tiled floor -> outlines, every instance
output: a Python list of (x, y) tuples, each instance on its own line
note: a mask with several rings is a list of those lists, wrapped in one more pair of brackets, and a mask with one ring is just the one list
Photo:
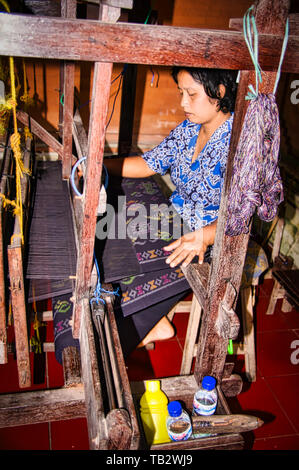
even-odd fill
[[(298, 403), (299, 389), (299, 312), (294, 310), (287, 313), (281, 312), (281, 301), (278, 302), (273, 316), (265, 315), (272, 284), (272, 280), (266, 280), (259, 288), (257, 294), (256, 317), (257, 367), (257, 380), (253, 384), (244, 380), (242, 392), (236, 397), (227, 400), (233, 413), (255, 414), (264, 420), (264, 425), (252, 433), (245, 433), (245, 448), (253, 450), (299, 450), (299, 407)], [(0, 429), (0, 449), (16, 450), (81, 450), (88, 449), (87, 427), (84, 418), (76, 420)], [(178, 375), (179, 371), (188, 317), (188, 313), (177, 313), (174, 318), (177, 333), (176, 337), (168, 341), (157, 343), (152, 351), (142, 349), (134, 351), (126, 363), (130, 381)], [(15, 358), (10, 354), (9, 364), (0, 366), (0, 392), (4, 393), (18, 391)], [(43, 383), (32, 388), (59, 387), (63, 384), (62, 368), (55, 359), (54, 353), (47, 353), (47, 374)], [(228, 359), (236, 364), (235, 371), (243, 375), (244, 371), (243, 356), (232, 356)], [(53, 340), (51, 328), (47, 327), (47, 341)]]

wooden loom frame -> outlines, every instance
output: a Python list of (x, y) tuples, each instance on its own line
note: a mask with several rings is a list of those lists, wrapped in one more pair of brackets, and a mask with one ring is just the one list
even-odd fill
[[(92, 270), (96, 217), (103, 159), (105, 132), (113, 62), (161, 65), (181, 65), (242, 70), (239, 83), (234, 122), (224, 188), (221, 203), (212, 265), (207, 274), (207, 266), (190, 265), (184, 272), (204, 312), (193, 376), (162, 379), (162, 387), (170, 399), (183, 399), (189, 403), (198, 383), (204, 375), (214, 375), (221, 386), (220, 394), (233, 396), (241, 391), (242, 381), (225, 362), (228, 341), (234, 333), (238, 321), (233, 311), (236, 304), (249, 235), (225, 236), (225, 218), (234, 156), (248, 103), (244, 99), (249, 85), (255, 81), (252, 63), (241, 31), (215, 31), (186, 28), (128, 24), (113, 24), (117, 19), (121, 6), (128, 5), (128, 0), (103, 0), (100, 11), (102, 21), (75, 20), (73, 0), (64, 0), (64, 18), (42, 18), (29, 16), (0, 14), (1, 54), (24, 57), (54, 58), (64, 61), (64, 107), (62, 131), (62, 145), (46, 134), (40, 125), (21, 112), (17, 115), (22, 122), (29, 122), (34, 133), (57, 151), (62, 160), (64, 178), (69, 179), (72, 162), (71, 128), (80, 153), (88, 156), (85, 174), (84, 191), (81, 198), (74, 197), (74, 207), (78, 231), (78, 257), (76, 285), (73, 295), (74, 308), (73, 323), (73, 334), (80, 339), (83, 387), (42, 392), (29, 392), (19, 395), (18, 405), (23, 407), (23, 416), (18, 413), (16, 403), (8, 396), (2, 397), (0, 425), (4, 426), (83, 416), (87, 416), (91, 449), (125, 448), (136, 449), (140, 444), (140, 427), (134, 405), (134, 397), (141, 396), (140, 384), (129, 384), (118, 338), (111, 299), (107, 297), (107, 315), (103, 324), (106, 335), (111, 343), (108, 347), (112, 366), (112, 379), (116, 385), (117, 406), (107, 413), (103, 404), (103, 388), (98, 368), (91, 314), (97, 319), (97, 312), (90, 312), (89, 298), (92, 285)], [(273, 90), (289, 8), (288, 0), (261, 0), (256, 7), (256, 22), (259, 33), (260, 65), (264, 72), (260, 92), (269, 93)], [(84, 135), (78, 114), (73, 118), (74, 59), (95, 61), (92, 103), (88, 138)], [(299, 72), (299, 51), (298, 16), (292, 18), (290, 36), (281, 71)], [(242, 438), (236, 434), (176, 444), (178, 448), (242, 448)], [(39, 406), (32, 406), (31, 394), (40, 397)], [(222, 413), (228, 413), (225, 401), (221, 399)], [(153, 448), (174, 448), (161, 445)], [(237, 29), (241, 22), (236, 21)]]

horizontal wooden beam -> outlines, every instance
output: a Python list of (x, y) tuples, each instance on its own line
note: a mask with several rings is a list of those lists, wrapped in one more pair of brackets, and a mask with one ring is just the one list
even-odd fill
[(42, 141), (47, 145), (55, 152), (57, 153), (61, 159), (63, 155), (63, 146), (58, 141), (55, 137), (54, 137), (47, 131), (36, 121), (25, 112), (18, 109), (17, 114), (17, 118), (23, 125), (28, 127), (33, 134), (34, 134)]
[(0, 395), (0, 428), (38, 423), (71, 419), (78, 418), (86, 416), (86, 411), (84, 389), (83, 385), (78, 385), (74, 387), (37, 391), (6, 394)]
[[(0, 13), (0, 55), (39, 58), (122, 63), (130, 63), (160, 65), (184, 65), (214, 68), (224, 68), (240, 70), (252, 70), (253, 66), (242, 32), (230, 31), (222, 31), (181, 27), (119, 23), (115, 24), (89, 20), (42, 17)], [(259, 59), (261, 68), (266, 71), (273, 71), (277, 69), (282, 45), (283, 37), (267, 34), (259, 34)], [(282, 71), (299, 72), (299, 36), (289, 36), (288, 44), (283, 64)]]
[[(289, 17), (289, 33), (291, 36), (295, 36), (299, 35), (299, 15), (298, 13), (296, 14), (290, 14)], [(239, 31), (243, 31), (243, 18), (231, 18), (229, 21), (229, 28)]]
[[(28, 127), (33, 134), (37, 137), (51, 149), (58, 154), (59, 159), (62, 159), (63, 155), (63, 145), (43, 127), (34, 119), (25, 112), (18, 109), (17, 113), (17, 117), (18, 121), (22, 123), (23, 125)], [(72, 154), (72, 165), (77, 161), (77, 158)]]

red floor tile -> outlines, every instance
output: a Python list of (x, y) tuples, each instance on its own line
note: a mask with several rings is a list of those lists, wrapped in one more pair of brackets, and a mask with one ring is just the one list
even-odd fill
[(259, 297), (255, 310), (255, 316), (256, 332), (265, 331), (272, 331), (277, 330), (290, 329), (287, 318), (285, 313), (281, 312), (279, 305), (276, 309), (274, 313), (270, 315), (267, 315), (266, 312), (269, 302), (269, 297)]
[(255, 383), (244, 383), (243, 391), (236, 397), (232, 398), (228, 401), (230, 408), (233, 413), (241, 413), (253, 415), (260, 418), (264, 421), (264, 425), (254, 431), (255, 438), (258, 438), (282, 435), (290, 435), (295, 434), (295, 430), (276, 398), (272, 392), (264, 378), (260, 378)]
[(154, 351), (149, 351), (149, 355), (154, 373), (156, 377), (163, 377), (179, 375), (181, 365), (182, 351), (180, 346), (176, 338), (166, 341), (156, 342)]
[(88, 434), (87, 423), (85, 419), (74, 419), (72, 420), (53, 422), (50, 424), (51, 434), (51, 450), (89, 450)]
[(48, 370), (48, 376), (49, 382), (48, 387), (51, 388), (58, 388), (64, 386), (63, 368), (61, 364), (56, 360), (55, 353), (53, 352), (49, 352), (48, 354), (47, 352)]
[(299, 435), (294, 435), (290, 436), (283, 436), (275, 437), (264, 439), (256, 439), (253, 444), (252, 450), (276, 450), (274, 451), (281, 450), (299, 450)]
[[(297, 375), (291, 375), (280, 377), (268, 377), (267, 382), (272, 391), (280, 405), (283, 410), (292, 424), (294, 428), (295, 432), (299, 433), (299, 409), (298, 405), (299, 389), (299, 370)], [(297, 365), (297, 369), (299, 369), (299, 364)]]
[(289, 329), (294, 329), (299, 328), (299, 311), (294, 309), (289, 312), (281, 312), (282, 317), (286, 324)]
[(144, 348), (140, 348), (132, 352), (130, 356), (127, 358), (126, 363), (128, 377), (130, 381), (134, 381), (150, 379), (154, 378), (155, 376), (152, 366), (148, 351)]
[(12, 392), (19, 391), (17, 364), (12, 354), (8, 354), (8, 363), (0, 365), (0, 378), (1, 376), (0, 385), (0, 393), (8, 393)]
[(20, 426), (5, 428), (0, 429), (0, 450), (49, 450), (49, 432), (48, 423), (39, 423), (41, 424), (32, 425)]
[(188, 312), (184, 313), (179, 313), (181, 312), (174, 314), (173, 322), (176, 332), (176, 337), (180, 340), (184, 340), (186, 336), (187, 326), (188, 326), (189, 314)]
[(259, 285), (257, 289), (260, 295), (269, 297), (271, 295), (274, 284), (274, 283), (273, 279), (269, 278), (271, 279), (264, 279)]
[(298, 339), (297, 335), (291, 330), (282, 330), (280, 331), (266, 331), (257, 333), (257, 367), (260, 373), (264, 377), (275, 376), (298, 373), (298, 365), (292, 363), (291, 356), (294, 351), (292, 347), (293, 342)]

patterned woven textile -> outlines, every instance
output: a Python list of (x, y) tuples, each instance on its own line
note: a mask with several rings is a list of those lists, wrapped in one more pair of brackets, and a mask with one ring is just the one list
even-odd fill
[(72, 332), (72, 328), (69, 322), (72, 317), (73, 305), (70, 299), (70, 294), (62, 296), (56, 297), (52, 299), (53, 317), (54, 333), (55, 355), (57, 361), (62, 365), (62, 353), (64, 348), (72, 346), (76, 347), (79, 351), (79, 341), (73, 338)]
[[(113, 281), (113, 286), (119, 288), (120, 296), (116, 299), (116, 303), (122, 311), (124, 316), (130, 315), (189, 289), (189, 285), (179, 267), (169, 268), (165, 261), (168, 255), (162, 248), (171, 242), (175, 236), (183, 234), (183, 230), (188, 231), (182, 224), (181, 219), (178, 214), (170, 212), (167, 199), (162, 193), (160, 188), (153, 178), (139, 179), (124, 178), (121, 182), (116, 179), (110, 180), (107, 192), (107, 203), (115, 208), (115, 216), (109, 225), (108, 234), (119, 234), (119, 227), (126, 226), (125, 238), (108, 238), (101, 241), (98, 233), (102, 233), (103, 218), (99, 219), (96, 232), (97, 240), (96, 246), (102, 282), (108, 283)], [(154, 211), (158, 207), (166, 209), (161, 215)], [(119, 204), (120, 199), (123, 204)]]

